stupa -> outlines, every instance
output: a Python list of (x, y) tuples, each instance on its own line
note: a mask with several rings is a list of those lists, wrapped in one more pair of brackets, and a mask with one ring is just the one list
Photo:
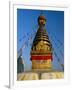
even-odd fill
[(31, 56), (32, 68), (32, 70), (36, 71), (47, 70), (48, 71), (52, 69), (52, 59), (53, 61), (52, 56), (52, 45), (49, 39), (48, 33), (45, 28), (46, 23), (46, 19), (45, 16), (41, 15), (38, 17), (38, 23), (39, 27), (36, 34), (34, 39), (33, 42), (31, 49), (31, 53), (30, 51)]

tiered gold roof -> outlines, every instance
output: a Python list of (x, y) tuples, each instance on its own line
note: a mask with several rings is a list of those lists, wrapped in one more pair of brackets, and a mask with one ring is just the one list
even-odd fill
[(52, 46), (48, 36), (48, 34), (45, 28), (45, 26), (46, 18), (43, 16), (39, 16), (38, 18), (38, 22), (39, 28), (34, 39), (33, 44), (31, 49), (34, 54), (33, 50), (34, 51), (39, 51), (37, 52), (42, 51), (44, 52), (44, 50), (46, 54), (46, 51), (49, 52), (53, 51), (52, 50)]

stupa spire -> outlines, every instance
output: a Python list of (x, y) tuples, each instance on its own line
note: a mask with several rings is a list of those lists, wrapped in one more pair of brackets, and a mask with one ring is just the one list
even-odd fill
[(46, 20), (45, 16), (41, 15), (38, 17), (38, 23), (39, 27), (34, 39), (33, 42), (31, 50), (31, 54), (32, 68), (34, 70), (45, 70), (43, 69), (47, 70), (51, 70), (52, 64), (52, 45), (49, 39), (48, 33), (47, 32), (45, 28)]

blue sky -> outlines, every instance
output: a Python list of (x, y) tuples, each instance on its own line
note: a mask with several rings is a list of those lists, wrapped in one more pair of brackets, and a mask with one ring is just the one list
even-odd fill
[[(26, 44), (26, 48), (23, 49), (23, 53), (22, 55), (24, 60), (25, 66), (25, 70), (30, 70), (31, 68), (30, 53), (31, 46), (30, 42), (31, 44), (31, 39), (30, 39), (31, 37), (33, 41), (35, 34), (35, 33), (38, 29), (38, 24), (37, 20), (40, 14), (41, 14), (41, 10), (33, 10), (21, 9), (17, 9), (17, 53), (20, 49), (24, 44), (24, 43)], [(53, 61), (52, 63), (53, 69), (58, 70), (62, 70), (62, 67), (60, 65), (61, 62), (63, 65), (64, 61), (64, 54), (63, 56), (64, 50), (64, 11), (59, 11), (47, 10), (43, 10), (43, 13), (42, 13), (46, 18), (46, 26), (45, 26), (49, 36), (49, 38), (51, 42), (53, 47)], [(58, 60), (59, 57), (60, 63), (56, 60)], [(54, 51), (57, 55), (57, 57), (54, 53)]]

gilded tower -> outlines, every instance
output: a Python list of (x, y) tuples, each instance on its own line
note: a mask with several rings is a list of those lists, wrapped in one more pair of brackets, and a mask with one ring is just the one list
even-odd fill
[(31, 56), (32, 66), (32, 70), (51, 70), (52, 66), (52, 45), (49, 39), (48, 33), (47, 32), (45, 28), (46, 20), (45, 16), (41, 15), (38, 17), (38, 23), (39, 27), (34, 39), (33, 42), (31, 49)]

